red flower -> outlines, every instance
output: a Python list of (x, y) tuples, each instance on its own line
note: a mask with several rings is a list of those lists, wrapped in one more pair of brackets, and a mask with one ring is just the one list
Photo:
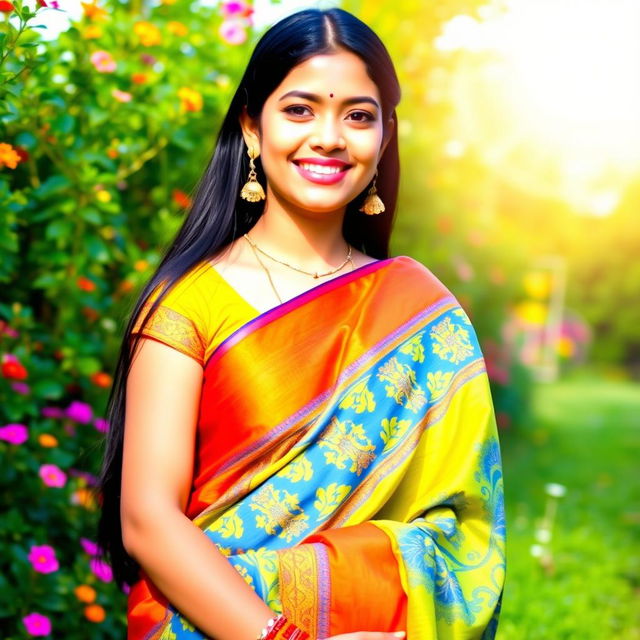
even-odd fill
[(96, 284), (91, 280), (83, 276), (81, 276), (77, 279), (76, 283), (79, 288), (84, 291), (91, 292), (96, 289)]
[(28, 372), (22, 364), (16, 360), (8, 360), (2, 363), (2, 373), (3, 377), (11, 379), (20, 380), (25, 380), (28, 376)]
[(45, 1), (46, 0), (37, 0), (37, 3), (39, 7), (44, 7), (46, 8), (48, 6)]
[(6, 0), (0, 0), (0, 11), (7, 13), (14, 11), (14, 7), (12, 3)]
[(191, 201), (188, 195), (182, 191), (178, 189), (174, 189), (172, 192), (172, 196), (174, 201), (179, 207), (183, 208), (187, 208), (191, 206)]

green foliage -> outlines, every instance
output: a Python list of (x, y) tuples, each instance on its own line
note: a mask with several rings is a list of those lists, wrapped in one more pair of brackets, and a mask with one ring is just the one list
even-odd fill
[[(640, 441), (637, 426), (637, 416), (640, 409), (640, 393), (637, 385), (576, 373), (565, 382), (536, 388), (532, 421), (527, 429), (518, 433), (506, 432), (502, 436), (507, 518), (507, 577), (504, 603), (498, 635), (499, 640), (520, 637), (530, 640), (568, 640), (579, 637), (588, 640), (631, 640), (640, 638), (640, 618), (637, 605), (637, 590), (640, 583), (640, 556), (637, 545), (640, 528), (637, 507), (640, 497), (636, 478)], [(536, 536), (544, 508), (544, 487), (549, 481), (566, 486), (566, 496), (560, 499), (549, 547), (553, 553), (544, 564), (531, 554), (531, 548), (539, 542)]]
[[(85, 15), (55, 40), (41, 41), (37, 21), (45, 7), (34, 11), (15, 1), (12, 20), (0, 22), (0, 351), (0, 428), (15, 425), (27, 427), (28, 439), (22, 444), (0, 439), (0, 637), (7, 640), (31, 637), (22, 619), (34, 611), (50, 618), (53, 638), (122, 638), (126, 607), (125, 596), (105, 574), (90, 569), (90, 544), (94, 539), (98, 511), (92, 491), (103, 455), (103, 414), (125, 322), (135, 294), (150, 275), (163, 249), (179, 226), (193, 188), (212, 150), (213, 134), (230, 99), (233, 82), (242, 72), (252, 44), (234, 45), (222, 39), (218, 29), (225, 18), (217, 9), (197, 7), (185, 1), (148, 6), (115, 2), (85, 7)], [(53, 547), (60, 567), (46, 574), (35, 570), (28, 556), (32, 545)], [(43, 464), (55, 464), (65, 475), (64, 486), (48, 486), (40, 475)], [(81, 601), (75, 590), (84, 584), (96, 590), (96, 602)], [(73, 401), (92, 414), (91, 421), (74, 414)], [(99, 606), (107, 613), (102, 622)]]

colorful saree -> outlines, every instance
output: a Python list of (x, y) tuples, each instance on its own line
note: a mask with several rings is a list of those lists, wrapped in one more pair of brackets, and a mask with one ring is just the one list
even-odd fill
[[(321, 284), (247, 322), (221, 342), (205, 362), (193, 482), (186, 513), (271, 608), (286, 615), (316, 639), (354, 631), (407, 631), (408, 640), (492, 639), (495, 635), (505, 573), (505, 528), (500, 452), (488, 381), (480, 348), (468, 317), (452, 295), (422, 264), (405, 255), (374, 262)], [(141, 569), (141, 579), (130, 590), (128, 612), (128, 640), (191, 639), (206, 637), (164, 598)]]

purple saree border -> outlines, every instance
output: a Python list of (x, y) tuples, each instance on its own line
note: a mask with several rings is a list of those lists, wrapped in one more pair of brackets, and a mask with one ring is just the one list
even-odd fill
[(410, 327), (416, 324), (436, 311), (440, 308), (449, 304), (459, 305), (454, 296), (448, 295), (412, 317), (389, 334), (345, 368), (341, 372), (332, 388), (328, 389), (272, 429), (243, 451), (239, 452), (220, 467), (219, 472), (225, 471), (244, 457), (261, 448), (270, 440), (281, 433), (313, 411), (327, 399), (334, 391), (334, 386), (339, 386), (367, 361), (381, 351), (391, 342), (395, 340)]
[(316, 633), (316, 638), (328, 638), (330, 629), (331, 586), (328, 553), (324, 544), (320, 543), (311, 543), (316, 556), (318, 569), (317, 578), (318, 618)]
[(371, 262), (346, 273), (319, 284), (296, 296), (260, 314), (237, 329), (221, 342), (211, 354), (204, 365), (205, 370), (215, 357), (220, 357), (252, 331), (256, 330), (277, 319), (314, 298), (377, 270), (401, 258), (412, 258), (401, 255)]

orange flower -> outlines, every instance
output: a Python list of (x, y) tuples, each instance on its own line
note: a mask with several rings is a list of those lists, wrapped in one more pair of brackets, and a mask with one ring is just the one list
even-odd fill
[(71, 502), (72, 504), (81, 506), (89, 510), (95, 510), (96, 505), (95, 500), (94, 494), (90, 489), (86, 488), (78, 488), (71, 496)]
[(178, 95), (181, 101), (181, 112), (188, 111), (194, 112), (202, 110), (203, 104), (203, 100), (202, 96), (199, 92), (187, 87), (181, 87), (178, 91)]
[(92, 374), (90, 378), (93, 383), (97, 386), (104, 388), (108, 388), (112, 383), (112, 378), (108, 373), (104, 372), (97, 372)]
[(0, 143), (0, 169), (2, 166), (6, 166), (12, 169), (15, 169), (20, 161), (21, 160), (19, 155), (12, 145), (7, 143)]
[(140, 72), (136, 72), (131, 75), (131, 79), (134, 84), (143, 84), (147, 82), (147, 75), (144, 73)]
[(174, 189), (172, 192), (172, 197), (174, 201), (178, 206), (186, 209), (190, 207), (191, 201), (188, 195), (182, 191), (178, 189)]
[(147, 21), (139, 21), (134, 26), (134, 30), (140, 39), (141, 45), (148, 47), (160, 44), (162, 40), (160, 30), (153, 24)]
[(107, 150), (107, 154), (109, 158), (114, 159), (119, 156), (119, 154), (117, 150), (111, 148)]
[(96, 284), (91, 280), (81, 275), (76, 281), (77, 286), (84, 291), (91, 292), (96, 289)]
[(96, 596), (96, 592), (94, 588), (86, 584), (81, 584), (74, 589), (74, 592), (79, 601), (87, 603), (91, 603), (95, 601)]
[(97, 604), (91, 604), (85, 607), (84, 612), (85, 616), (89, 621), (99, 623), (105, 620), (106, 615), (105, 611), (103, 607)]
[(148, 261), (141, 259), (142, 260), (137, 260), (134, 264), (134, 269), (137, 271), (143, 271), (147, 269), (149, 265)]
[(168, 30), (173, 34), (177, 36), (184, 36), (188, 34), (188, 28), (182, 23), (178, 21), (169, 21), (167, 25)]
[(91, 21), (97, 22), (106, 20), (106, 16), (108, 15), (106, 10), (98, 6), (95, 2), (89, 3), (81, 2), (86, 17)]
[(38, 441), (41, 446), (45, 447), (50, 448), (58, 446), (58, 441), (54, 435), (46, 433), (38, 435)]
[(81, 34), (84, 39), (96, 39), (102, 37), (103, 33), (101, 27), (97, 25), (88, 25)]
[(126, 292), (130, 292), (134, 288), (134, 284), (129, 280), (124, 279), (120, 284), (118, 288), (119, 290), (120, 291), (126, 293)]

